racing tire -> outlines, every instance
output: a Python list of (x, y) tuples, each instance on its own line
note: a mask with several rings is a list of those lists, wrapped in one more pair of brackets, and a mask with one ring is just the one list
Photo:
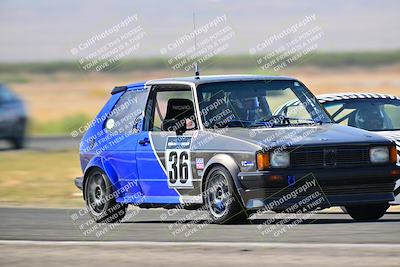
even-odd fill
[(21, 120), (16, 126), (15, 133), (16, 134), (11, 140), (12, 144), (15, 149), (23, 149), (25, 146), (25, 131), (26, 125), (25, 121)]
[(205, 181), (204, 196), (207, 211), (209, 214), (212, 223), (220, 224), (241, 223), (246, 222), (250, 214), (246, 210), (242, 205), (230, 172), (225, 168), (221, 166), (216, 166), (209, 171)]
[(119, 222), (123, 219), (126, 214), (127, 206), (126, 204), (117, 203), (113, 194), (114, 188), (110, 182), (106, 174), (100, 169), (97, 168), (90, 172), (86, 180), (85, 179), (84, 194), (87, 208), (92, 218), (98, 223), (114, 223)]
[(382, 203), (378, 204), (374, 204), (358, 205), (353, 205), (345, 206), (345, 208), (348, 214), (356, 221), (376, 221), (378, 220), (385, 215), (386, 212), (390, 205), (386, 203)]
[(24, 137), (19, 137), (17, 138), (13, 138), (12, 141), (11, 141), (14, 148), (14, 149), (19, 150), (24, 148), (25, 144), (25, 142)]

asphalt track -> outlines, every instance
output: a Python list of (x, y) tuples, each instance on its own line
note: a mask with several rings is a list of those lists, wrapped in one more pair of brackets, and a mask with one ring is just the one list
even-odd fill
[[(76, 148), (78, 150), (81, 137), (77, 137), (73, 138), (72, 136), (50, 136), (48, 137), (29, 137), (27, 138), (25, 150), (29, 150), (45, 152), (50, 151), (59, 151), (72, 149)], [(8, 151), (12, 150), (12, 146), (7, 142), (1, 139), (0, 144), (0, 152), (4, 153)]]
[(90, 217), (83, 214), (84, 210), (70, 209), (0, 208), (0, 266), (86, 266), (90, 265), (101, 266), (175, 266), (183, 264), (193, 266), (265, 266), (268, 262), (268, 266), (398, 266), (400, 246), (400, 213), (390, 213), (385, 215), (383, 219), (377, 222), (353, 222), (348, 215), (340, 213), (326, 213), (310, 214), (310, 217), (295, 217), (300, 220), (298, 224), (293, 220), (283, 226), (279, 224), (275, 213), (268, 213), (255, 217), (247, 224), (219, 225), (208, 224), (206, 215), (202, 212), (190, 211), (129, 209), (129, 220), (123, 223), (112, 225), (100, 225), (91, 223)]
[[(91, 241), (144, 241), (167, 242), (186, 242), (190, 241), (209, 242), (277, 242), (300, 243), (332, 243), (363, 244), (367, 243), (400, 244), (400, 213), (394, 213), (386, 214), (379, 222), (355, 222), (346, 214), (308, 214), (312, 217), (298, 217), (303, 220), (298, 224), (287, 228), (287, 232), (279, 233), (278, 215), (274, 213), (267, 213), (252, 220), (247, 224), (225, 225), (215, 225), (207, 223), (206, 214), (195, 211), (171, 210), (158, 209), (154, 210), (140, 209), (130, 209), (127, 221), (117, 225), (113, 225), (112, 229), (107, 225), (100, 226), (92, 223), (88, 215), (79, 216), (79, 210), (68, 209), (0, 208), (0, 240)], [(104, 229), (108, 229), (102, 234), (98, 233)], [(267, 233), (266, 229), (272, 230)], [(83, 209), (80, 213), (84, 213)]]

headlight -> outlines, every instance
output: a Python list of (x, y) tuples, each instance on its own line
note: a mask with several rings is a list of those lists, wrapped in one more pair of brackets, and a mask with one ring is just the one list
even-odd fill
[(390, 159), (389, 147), (374, 147), (370, 149), (370, 158), (371, 162), (376, 164), (381, 163), (389, 163)]
[(290, 167), (290, 156), (289, 152), (282, 151), (276, 152), (277, 151), (272, 151), (270, 155), (270, 161), (271, 167), (280, 168)]

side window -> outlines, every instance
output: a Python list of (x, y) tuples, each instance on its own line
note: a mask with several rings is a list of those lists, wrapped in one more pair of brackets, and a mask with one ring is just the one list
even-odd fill
[(400, 105), (385, 104), (383, 107), (383, 110), (386, 115), (386, 118), (389, 123), (388, 128), (395, 129), (400, 129)]
[(106, 131), (110, 134), (123, 134), (136, 133), (140, 131), (143, 115), (144, 106), (145, 106), (147, 98), (147, 92), (143, 90), (138, 91), (128, 91), (123, 94), (118, 101), (110, 113), (105, 123), (104, 127)]
[(171, 88), (157, 88), (153, 100), (153, 105), (149, 119), (149, 131), (174, 131), (177, 127), (185, 125), (187, 130), (193, 130), (197, 128), (197, 126), (194, 109), (194, 104), (191, 90), (189, 89), (179, 90)]

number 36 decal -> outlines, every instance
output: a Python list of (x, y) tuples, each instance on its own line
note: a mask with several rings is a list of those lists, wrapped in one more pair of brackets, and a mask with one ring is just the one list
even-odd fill
[(165, 157), (167, 173), (168, 177), (168, 186), (171, 188), (189, 188), (193, 187), (192, 175), (191, 166), (190, 155), (190, 151), (191, 137), (167, 137), (167, 143), (165, 153)]

